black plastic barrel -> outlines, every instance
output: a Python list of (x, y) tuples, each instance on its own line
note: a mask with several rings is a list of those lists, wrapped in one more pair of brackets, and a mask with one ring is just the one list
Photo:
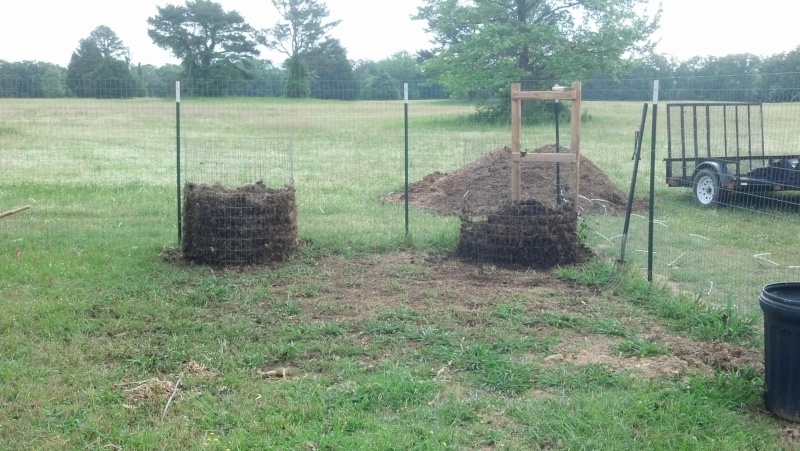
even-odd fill
[(765, 406), (769, 411), (786, 420), (800, 423), (800, 282), (784, 282), (765, 285), (758, 300), (764, 313), (765, 361)]

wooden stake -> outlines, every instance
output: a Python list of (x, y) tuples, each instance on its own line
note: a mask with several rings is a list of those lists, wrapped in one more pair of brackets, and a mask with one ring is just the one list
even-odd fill
[[(511, 108), (512, 140), (512, 156), (518, 156), (521, 151), (521, 133), (522, 111), (522, 101), (516, 98), (521, 94), (521, 83), (514, 83), (511, 87)], [(521, 200), (521, 174), (520, 161), (516, 159), (512, 159), (511, 168), (512, 166), (511, 179), (512, 202), (518, 202)]]
[(22, 207), (4, 212), (5, 213), (0, 213), (0, 219), (20, 212), (30, 208), (30, 204)]

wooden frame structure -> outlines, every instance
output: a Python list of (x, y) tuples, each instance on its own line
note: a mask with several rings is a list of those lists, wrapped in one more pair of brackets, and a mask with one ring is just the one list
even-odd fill
[[(580, 164), (580, 130), (581, 108), (581, 82), (573, 82), (571, 87), (560, 90), (544, 91), (521, 91), (521, 83), (514, 83), (511, 87), (512, 139), (512, 202), (521, 202), (521, 162), (576, 163), (576, 184), (574, 192), (574, 201), (576, 206), (579, 198)], [(569, 153), (521, 153), (521, 144), (522, 102), (528, 100), (572, 100), (571, 111), (571, 141)]]

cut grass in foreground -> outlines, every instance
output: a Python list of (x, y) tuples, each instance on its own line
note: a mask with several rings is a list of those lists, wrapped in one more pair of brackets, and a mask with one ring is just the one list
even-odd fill
[[(679, 374), (644, 375), (636, 365), (657, 366), (671, 331), (693, 335), (697, 327), (688, 305), (684, 316), (666, 315), (658, 306), (672, 301), (602, 264), (561, 272), (564, 277), (584, 282), (559, 281), (548, 272), (518, 271), (469, 265), (438, 255), (418, 252), (325, 257), (300, 255), (280, 267), (222, 271), (157, 259), (156, 240), (137, 243), (145, 250), (124, 255), (88, 248), (93, 232), (75, 232), (72, 238), (89, 253), (105, 257), (83, 260), (68, 249), (53, 249), (53, 262), (63, 258), (64, 268), (40, 264), (35, 282), (19, 271), (3, 279), (4, 314), (0, 320), (0, 401), (0, 441), (5, 449), (397, 449), (705, 449), (781, 449), (781, 424), (762, 409), (763, 382), (755, 366), (719, 369), (709, 354), (707, 363), (684, 368)], [(757, 363), (760, 354), (750, 332), (716, 339), (737, 339)], [(35, 265), (27, 248), (16, 264)], [(598, 284), (618, 290), (623, 300), (594, 287)], [(599, 353), (612, 360), (581, 361)], [(81, 277), (69, 276), (71, 270), (80, 268)], [(650, 359), (647, 349), (660, 350)]]

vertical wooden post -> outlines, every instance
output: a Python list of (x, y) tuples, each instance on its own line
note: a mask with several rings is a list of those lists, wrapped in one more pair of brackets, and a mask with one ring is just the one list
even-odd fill
[(519, 202), (521, 199), (521, 172), (520, 168), (521, 164), (518, 158), (513, 158), (521, 153), (521, 133), (522, 111), (521, 106), (522, 102), (517, 95), (521, 90), (521, 83), (514, 83), (511, 87), (511, 114), (512, 136), (512, 161), (511, 176), (512, 202)]
[(572, 125), (571, 129), (572, 133), (571, 140), (571, 149), (574, 154), (575, 152), (576, 166), (576, 180), (574, 198), (574, 205), (577, 207), (579, 199), (580, 173), (580, 143), (581, 121), (581, 82), (573, 82), (571, 87), (575, 94), (571, 107), (571, 121)]

